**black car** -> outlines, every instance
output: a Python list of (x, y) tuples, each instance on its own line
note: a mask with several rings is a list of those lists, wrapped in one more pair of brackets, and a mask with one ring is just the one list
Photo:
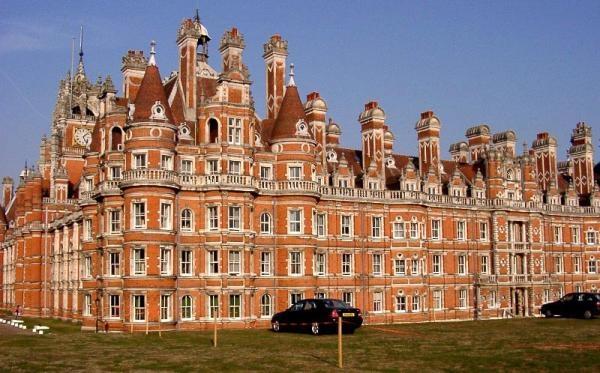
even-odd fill
[(329, 331), (330, 332), (337, 330), (338, 326), (338, 321), (341, 315), (343, 321), (342, 328), (342, 332), (353, 333), (356, 328), (360, 327), (363, 321), (360, 309), (351, 307), (346, 303), (340, 300), (332, 299), (306, 299), (297, 302), (288, 309), (273, 316), (271, 321), (272, 329), (275, 332), (286, 330), (310, 331), (314, 335)]
[(596, 293), (586, 293), (581, 292), (577, 293), (568, 293), (557, 301), (544, 304), (541, 308), (541, 313), (546, 317), (552, 317), (557, 315), (565, 317), (581, 317), (588, 319), (600, 314), (600, 294)]

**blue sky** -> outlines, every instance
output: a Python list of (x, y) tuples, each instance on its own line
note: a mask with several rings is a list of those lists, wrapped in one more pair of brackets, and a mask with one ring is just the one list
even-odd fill
[(296, 81), (303, 97), (312, 90), (319, 91), (328, 103), (330, 116), (341, 125), (343, 145), (359, 147), (358, 115), (367, 101), (376, 99), (386, 112), (388, 123), (396, 136), (395, 152), (416, 154), (415, 123), (421, 111), (433, 109), (442, 120), (442, 150), (445, 158), (449, 144), (463, 139), (466, 127), (487, 122), (494, 132), (510, 129), (517, 131), (519, 147), (524, 140), (530, 144), (537, 132), (548, 131), (558, 138), (561, 158), (565, 160), (571, 129), (582, 119), (593, 127), (596, 154), (600, 129), (600, 1), (273, 1), (27, 1), (3, 0), (0, 4), (0, 114), (0, 175), (16, 176), (26, 159), (30, 163), (38, 159), (38, 146), (41, 135), (48, 132), (58, 84), (69, 68), (71, 39), (78, 36), (80, 24), (85, 28), (84, 52), (87, 76), (94, 81), (98, 75), (111, 74), (117, 87), (121, 86), (120, 71), (121, 57), (129, 49), (148, 49), (149, 40), (156, 39), (158, 64), (163, 76), (176, 68), (175, 35), (181, 19), (194, 15), (194, 9), (199, 5), (201, 18), (213, 38), (210, 48), (211, 66), (219, 68), (218, 41), (225, 30), (235, 25), (244, 34), (247, 46), (244, 57), (254, 79), (253, 92), (259, 114), (264, 115), (264, 71), (261, 45), (275, 32), (289, 41), (290, 61), (296, 64)]

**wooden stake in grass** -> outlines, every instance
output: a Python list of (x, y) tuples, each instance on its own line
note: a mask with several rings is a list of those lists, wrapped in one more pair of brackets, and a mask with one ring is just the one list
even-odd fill
[(342, 316), (341, 314), (338, 318), (338, 366), (339, 368), (343, 368), (343, 361), (342, 342), (342, 327), (343, 321)]
[(161, 328), (161, 324), (162, 324), (160, 320), (159, 321), (159, 329), (158, 333), (160, 338), (162, 338)]
[(215, 310), (214, 317), (214, 328), (213, 343), (213, 347), (217, 347), (217, 313)]

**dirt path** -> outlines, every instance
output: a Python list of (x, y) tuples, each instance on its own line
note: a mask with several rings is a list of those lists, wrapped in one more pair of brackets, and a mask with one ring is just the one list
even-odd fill
[(25, 329), (25, 330), (14, 327), (10, 325), (0, 323), (0, 335), (33, 335), (31, 329)]

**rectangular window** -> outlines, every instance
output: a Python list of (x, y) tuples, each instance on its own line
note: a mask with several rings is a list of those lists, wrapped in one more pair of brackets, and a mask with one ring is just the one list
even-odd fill
[(110, 179), (113, 180), (121, 180), (122, 178), (122, 171), (121, 167), (110, 167)]
[(172, 207), (171, 203), (161, 203), (160, 206), (160, 228), (163, 229), (172, 229)]
[(343, 253), (342, 256), (342, 275), (351, 275), (352, 273), (352, 254), (350, 253)]
[(171, 275), (172, 271), (172, 248), (162, 247), (160, 249), (160, 274), (163, 275)]
[(460, 240), (465, 240), (466, 238), (466, 221), (458, 221), (457, 224), (457, 239)]
[(302, 174), (301, 176), (302, 168), (303, 167), (297, 166), (289, 166), (288, 171), (288, 179), (291, 181), (297, 181), (302, 179)]
[(342, 300), (347, 304), (350, 306), (353, 306), (353, 293), (351, 292), (347, 292), (347, 291), (342, 293)]
[(461, 275), (466, 275), (467, 273), (467, 256), (465, 255), (460, 255), (457, 257), (458, 267), (458, 274)]
[(596, 260), (589, 260), (588, 265), (588, 273), (596, 273), (597, 271), (597, 267)]
[(219, 213), (218, 206), (210, 206), (207, 208), (208, 218), (208, 226), (209, 230), (218, 230), (219, 228)]
[(413, 295), (412, 298), (412, 312), (416, 312), (420, 311), (421, 305), (420, 307), (421, 299), (418, 295)]
[(382, 312), (383, 310), (383, 292), (373, 292), (373, 312)]
[(120, 316), (120, 295), (114, 294), (110, 294), (109, 296), (110, 310), (110, 317), (113, 318), (119, 318)]
[(489, 274), (489, 256), (485, 255), (481, 256), (480, 257), (480, 272), (483, 274)]
[(241, 162), (236, 160), (230, 160), (229, 163), (229, 174), (236, 175), (241, 175)]
[(551, 300), (551, 296), (550, 289), (544, 289), (543, 294), (543, 303), (546, 303), (550, 301)]
[(133, 307), (134, 321), (145, 321), (146, 317), (146, 308), (145, 295), (133, 295)]
[(372, 256), (372, 269), (373, 275), (378, 276), (382, 275), (382, 254), (376, 253), (375, 252)]
[(405, 237), (404, 227), (404, 223), (400, 221), (397, 221), (393, 223), (393, 238), (396, 239), (404, 239)]
[(442, 273), (442, 255), (438, 254), (434, 254), (436, 255), (432, 255), (432, 273), (437, 275)]
[(411, 262), (411, 275), (415, 276), (420, 274), (420, 261), (417, 259), (413, 259)]
[(263, 251), (261, 252), (260, 261), (260, 270), (261, 276), (269, 276), (272, 274), (271, 271), (271, 252), (267, 251)]
[(581, 271), (581, 258), (580, 256), (577, 256), (573, 257), (573, 269), (574, 273), (580, 273)]
[(596, 244), (596, 233), (597, 232), (588, 230), (586, 233), (586, 242), (588, 245), (592, 245)]
[(161, 157), (161, 169), (166, 170), (173, 170), (173, 157), (170, 155), (162, 154)]
[(343, 178), (339, 178), (341, 179), (338, 179), (338, 186), (341, 188), (348, 188), (349, 186), (348, 179)]
[(212, 159), (208, 160), (207, 161), (207, 173), (210, 175), (218, 174), (219, 172), (218, 160)]
[(374, 238), (381, 238), (382, 236), (382, 219), (384, 219), (380, 216), (373, 216), (371, 220), (372, 220), (372, 229), (371, 236)]
[(443, 294), (442, 290), (437, 289), (439, 290), (433, 290), (433, 306), (434, 310), (442, 310), (444, 306), (443, 298)]
[(344, 237), (350, 237), (352, 234), (352, 229), (351, 231), (352, 223), (352, 216), (350, 215), (342, 215), (341, 218), (341, 236)]
[(193, 255), (192, 250), (186, 249), (180, 251), (180, 274), (183, 276), (191, 276), (193, 273)]
[(183, 159), (181, 161), (181, 167), (180, 172), (185, 175), (191, 175), (194, 173), (193, 168), (193, 160)]
[(193, 301), (191, 296), (187, 295), (181, 298), (181, 316), (182, 320), (189, 320), (193, 319)]
[(563, 262), (563, 257), (559, 256), (555, 256), (557, 257), (554, 257), (555, 271), (555, 273), (563, 273), (564, 269)]
[(289, 210), (288, 213), (288, 230), (290, 234), (298, 234), (302, 232), (301, 230), (302, 214), (302, 210), (299, 210), (295, 209), (293, 210)]
[(396, 312), (405, 312), (407, 311), (406, 296), (402, 295), (398, 295), (397, 297), (396, 295)]
[(208, 252), (208, 273), (211, 274), (218, 274), (219, 272), (219, 258), (218, 251), (216, 250), (211, 250), (209, 251)]
[(479, 224), (479, 228), (480, 240), (484, 241), (488, 241), (488, 223), (486, 222), (480, 222)]
[(325, 237), (326, 235), (326, 214), (322, 213), (318, 213), (317, 215), (316, 213), (316, 235), (319, 237)]
[(229, 297), (229, 318), (241, 318), (241, 295), (239, 294), (230, 294)]
[(290, 294), (290, 305), (291, 305), (295, 304), (303, 299), (303, 297), (302, 293), (297, 292), (293, 292), (291, 293)]
[(215, 294), (210, 294), (208, 297), (208, 314), (209, 318), (213, 319), (218, 317), (219, 313), (219, 296)]
[(133, 251), (133, 275), (145, 275), (146, 273), (146, 262), (145, 249), (143, 248), (134, 248)]
[(109, 214), (109, 218), (110, 220), (109, 225), (110, 229), (110, 233), (115, 234), (121, 233), (121, 210), (111, 210)]
[(120, 276), (120, 253), (118, 252), (110, 252), (109, 255), (109, 272), (110, 276)]
[(315, 275), (320, 276), (322, 276), (326, 274), (326, 254), (324, 253), (317, 253), (315, 256)]
[(234, 231), (240, 231), (241, 227), (241, 207), (239, 206), (229, 206), (228, 210), (229, 214), (228, 219), (228, 226), (229, 230)]
[(562, 243), (562, 227), (560, 226), (553, 226), (553, 234), (554, 242), (557, 243)]
[(468, 304), (468, 294), (467, 289), (460, 289), (459, 292), (459, 308), (463, 308), (461, 309), (467, 308)]
[(91, 307), (92, 301), (91, 294), (85, 294), (84, 299), (84, 303), (83, 312), (84, 316), (91, 316), (92, 312)]
[(138, 154), (133, 154), (133, 169), (145, 169), (147, 166), (146, 158), (146, 154), (144, 153), (136, 153)]
[(239, 275), (241, 272), (241, 252), (239, 251), (229, 251), (228, 256), (228, 260), (229, 274), (232, 275)]
[(92, 257), (90, 256), (85, 256), (84, 259), (84, 277), (88, 278), (92, 277)]
[(170, 321), (172, 317), (171, 314), (172, 314), (171, 309), (172, 309), (171, 304), (171, 295), (169, 294), (161, 294), (160, 301), (160, 315), (161, 321)]
[(406, 275), (406, 260), (402, 259), (395, 259), (394, 264), (395, 275), (399, 275), (401, 276)]
[(497, 292), (495, 291), (490, 291), (489, 296), (488, 307), (491, 308), (496, 308), (497, 306)]
[(575, 244), (579, 244), (580, 242), (580, 231), (579, 227), (572, 227), (570, 228), (571, 232), (571, 243)]
[(239, 118), (228, 118), (228, 140), (229, 144), (240, 145), (242, 136), (241, 134), (242, 128), (242, 120)]
[(290, 275), (302, 275), (302, 253), (297, 251), (293, 251), (289, 253), (290, 264), (289, 271)]
[(419, 237), (419, 227), (418, 223), (414, 222), (411, 222), (410, 225), (410, 238), (413, 239), (418, 239)]
[(437, 219), (431, 221), (431, 238), (434, 240), (440, 240), (441, 238), (441, 220)]
[(84, 219), (83, 222), (83, 239), (86, 240), (91, 240), (92, 238), (92, 220), (90, 219)]
[(270, 166), (260, 166), (260, 178), (263, 180), (272, 180), (272, 167)]
[(146, 206), (145, 202), (135, 202), (133, 203), (134, 221), (134, 229), (142, 229), (146, 227)]

